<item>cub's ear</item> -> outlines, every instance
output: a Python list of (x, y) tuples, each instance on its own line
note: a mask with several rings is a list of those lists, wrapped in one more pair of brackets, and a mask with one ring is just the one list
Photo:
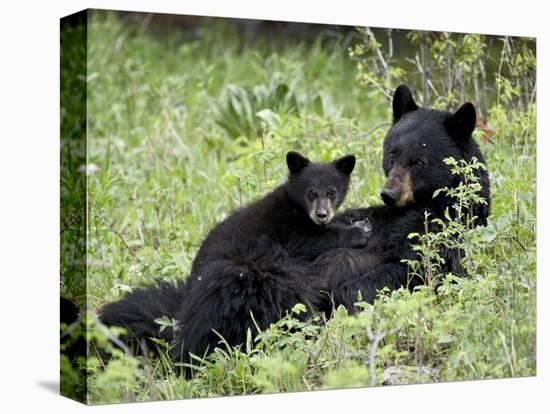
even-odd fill
[(310, 163), (309, 159), (294, 151), (289, 151), (286, 156), (287, 165), (291, 173), (298, 173)]
[(402, 84), (397, 87), (395, 91), (392, 104), (393, 110), (393, 118), (394, 124), (405, 114), (411, 111), (418, 109), (418, 106), (413, 99), (412, 94), (408, 86)]
[(346, 175), (350, 175), (352, 172), (354, 168), (356, 161), (355, 156), (353, 155), (347, 155), (334, 161), (334, 164), (338, 170), (339, 170)]
[(474, 105), (470, 101), (461, 106), (458, 110), (447, 119), (446, 126), (450, 136), (456, 140), (466, 140), (470, 138), (475, 127), (476, 121), (476, 111)]

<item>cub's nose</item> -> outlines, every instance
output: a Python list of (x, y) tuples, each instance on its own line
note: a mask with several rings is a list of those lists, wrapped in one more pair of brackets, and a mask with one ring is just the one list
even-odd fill
[(387, 188), (383, 188), (380, 194), (383, 201), (387, 206), (394, 206), (398, 200), (400, 196), (398, 192), (391, 190)]
[(325, 221), (327, 219), (328, 215), (325, 211), (317, 211), (316, 213), (316, 217), (321, 221)]

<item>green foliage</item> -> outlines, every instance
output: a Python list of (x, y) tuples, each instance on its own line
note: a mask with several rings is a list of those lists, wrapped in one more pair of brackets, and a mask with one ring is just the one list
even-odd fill
[(269, 85), (256, 85), (252, 90), (235, 84), (228, 85), (224, 102), (216, 106), (216, 122), (233, 138), (243, 137), (256, 138), (262, 132), (262, 123), (268, 126), (276, 126), (279, 121), (279, 112), (290, 114), (298, 113), (298, 103), (294, 92), (276, 76), (271, 81)]
[(534, 101), (536, 64), (535, 40), (531, 38), (516, 38), (507, 36), (500, 39), (484, 35), (438, 32), (404, 31), (405, 37), (396, 38), (396, 30), (371, 29), (367, 27), (357, 29), (363, 40), (350, 48), (349, 54), (357, 63), (357, 79), (372, 96), (384, 95), (389, 100), (393, 91), (398, 84), (405, 82), (421, 93), (420, 104), (448, 110), (468, 99), (475, 103), (481, 116), (485, 118), (494, 101), (498, 106), (502, 101), (509, 109), (518, 106), (525, 110)]
[(85, 302), (86, 265), (85, 260), (86, 251), (85, 244), (81, 242), (85, 236), (86, 226), (85, 212), (86, 188), (86, 174), (80, 167), (85, 165), (86, 147), (86, 54), (82, 44), (86, 42), (86, 32), (85, 28), (86, 16), (84, 11), (70, 19), (63, 19), (61, 30), (61, 84), (60, 99), (61, 133), (60, 150), (61, 156), (60, 185), (60, 269), (62, 277), (61, 294), (79, 302)]
[[(360, 303), (364, 311), (352, 316), (339, 307), (331, 320), (304, 320), (301, 305), (264, 331), (252, 330), (245, 345), (232, 349), (221, 338), (216, 351), (207, 358), (195, 356), (193, 378), (185, 380), (167, 354), (170, 345), (158, 340), (160, 351), (156, 358), (130, 357), (113, 343), (121, 331), (105, 331), (91, 315), (84, 319), (91, 330), (86, 340), (113, 356), (106, 362), (95, 352), (79, 368), (88, 373), (88, 396), (92, 403), (170, 399), (403, 383), (445, 381), (535, 375), (536, 360), (535, 335), (536, 261), (535, 129), (534, 54), (533, 40), (457, 34), (429, 34), (405, 37), (398, 31), (374, 31), (351, 48), (355, 61), (346, 56), (343, 38), (329, 42), (321, 36), (310, 44), (273, 42), (262, 37), (247, 45), (230, 26), (213, 26), (186, 40), (176, 34), (152, 36), (106, 12), (96, 12), (90, 20), (88, 54), (88, 126), (89, 148), (88, 169), (88, 304), (95, 309), (158, 277), (175, 280), (188, 274), (193, 257), (209, 229), (233, 209), (256, 199), (284, 180), (287, 173), (283, 155), (290, 149), (302, 151), (313, 159), (326, 160), (352, 152), (359, 158), (345, 207), (375, 204), (384, 178), (380, 166), (383, 136), (389, 125), (387, 91), (404, 81), (424, 92), (419, 63), (432, 65), (428, 83), (428, 103), (445, 108), (470, 98), (481, 104), (488, 123), (496, 133), (492, 145), (480, 139), (492, 182), (492, 213), (487, 228), (470, 229), (468, 214), (444, 225), (435, 223), (440, 231), (415, 236), (423, 259), (410, 270), (438, 280), (436, 293), (432, 282), (412, 293), (404, 289), (381, 295), (374, 304)], [(459, 211), (477, 199), (478, 184), (470, 173), (481, 166), (475, 161), (467, 164), (448, 161), (450, 168), (468, 178), (456, 189), (441, 189), (456, 198)], [(463, 278), (439, 274), (437, 246), (458, 246), (466, 251), (464, 262), (470, 276)], [(69, 379), (68, 386), (80, 387), (73, 367), (62, 358), (62, 369)], [(163, 329), (174, 328), (174, 321), (163, 317), (157, 321)], [(387, 72), (377, 56), (379, 50), (387, 64)], [(63, 286), (69, 297), (75, 284)], [(450, 69), (453, 84), (449, 84), (445, 69)]]
[[(60, 391), (62, 395), (70, 396), (81, 401), (87, 400), (87, 387), (85, 374), (86, 366), (86, 350), (78, 348), (78, 341), (86, 336), (86, 326), (81, 319), (79, 319), (69, 326), (65, 324), (61, 324), (60, 335), (61, 340), (60, 349)], [(70, 352), (73, 349), (79, 350)]]
[(471, 270), (475, 263), (471, 258), (473, 253), (482, 248), (484, 244), (480, 237), (476, 237), (475, 223), (476, 217), (473, 212), (474, 206), (488, 203), (480, 194), (482, 187), (476, 171), (487, 168), (473, 156), (470, 161), (462, 160), (456, 160), (452, 157), (442, 160), (450, 169), (452, 174), (459, 175), (461, 179), (458, 185), (454, 187), (447, 187), (436, 190), (433, 195), (434, 199), (441, 193), (454, 202), (450, 208), (445, 211), (445, 219), (434, 218), (432, 219), (426, 211), (424, 222), (424, 234), (412, 233), (407, 237), (411, 240), (412, 249), (418, 253), (420, 260), (403, 260), (408, 264), (411, 274), (423, 279), (429, 285), (435, 284), (442, 277), (440, 270), (445, 261), (441, 254), (443, 250), (454, 250), (462, 252), (469, 258), (465, 267), (466, 271)]
[[(394, 49), (394, 29), (388, 29), (381, 31), (377, 36), (371, 28), (358, 28), (358, 30), (363, 40), (349, 49), (349, 56), (357, 62), (357, 79), (361, 85), (366, 88), (371, 98), (379, 98), (382, 94), (390, 103), (393, 91), (398, 84), (402, 82), (406, 75), (406, 70), (395, 62)], [(386, 48), (378, 39), (383, 36), (387, 44)]]

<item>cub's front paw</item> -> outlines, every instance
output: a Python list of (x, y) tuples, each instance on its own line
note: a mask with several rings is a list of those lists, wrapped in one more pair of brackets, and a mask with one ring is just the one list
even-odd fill
[(366, 246), (368, 242), (368, 237), (369, 233), (359, 226), (353, 225), (347, 230), (347, 237), (346, 244), (351, 248), (361, 248)]
[(333, 222), (348, 225), (352, 225), (356, 222), (366, 220), (368, 209), (364, 208), (360, 208), (358, 209), (349, 209), (339, 214), (334, 218)]
[(366, 233), (370, 233), (372, 230), (372, 225), (369, 220), (365, 219), (364, 220), (356, 221), (351, 224), (352, 227), (357, 227), (364, 231)]

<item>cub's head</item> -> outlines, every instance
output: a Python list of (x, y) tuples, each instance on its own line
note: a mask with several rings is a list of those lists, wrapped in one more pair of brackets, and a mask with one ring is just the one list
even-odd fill
[(350, 177), (355, 165), (355, 157), (350, 154), (329, 163), (316, 163), (296, 152), (292, 151), (287, 154), (286, 158), (289, 171), (289, 179), (287, 187), (288, 196), (294, 203), (306, 213), (315, 224), (323, 226), (329, 223), (334, 216), (337, 209), (345, 198), (349, 185)]
[[(387, 180), (380, 194), (384, 203), (390, 206), (402, 207), (413, 203), (430, 204), (437, 202), (433, 197), (433, 193), (439, 188), (456, 186), (461, 178), (452, 174), (448, 166), (443, 163), (443, 159), (450, 157), (469, 160), (474, 156), (482, 162), (485, 162), (477, 144), (471, 136), (476, 124), (476, 112), (472, 103), (465, 103), (455, 112), (440, 111), (427, 108), (418, 108), (407, 85), (401, 85), (396, 89), (393, 100), (393, 124), (385, 138), (383, 149), (383, 167)], [(482, 194), (489, 202), (489, 183), (487, 174), (485, 170), (480, 173), (483, 189)], [(446, 200), (438, 200), (444, 204)], [(489, 211), (480, 213), (487, 215)]]

